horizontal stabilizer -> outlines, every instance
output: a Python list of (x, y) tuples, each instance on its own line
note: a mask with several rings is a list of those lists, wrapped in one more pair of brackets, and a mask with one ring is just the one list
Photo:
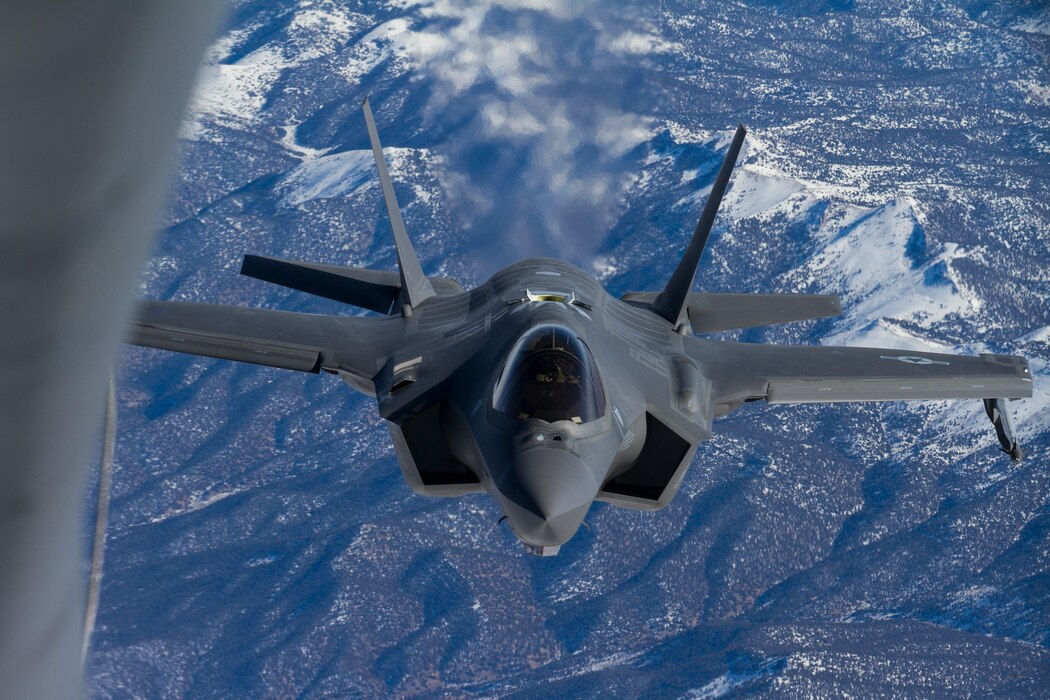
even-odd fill
[[(242, 263), (241, 274), (275, 284), (385, 314), (390, 313), (401, 291), (401, 274), (394, 272), (284, 260), (247, 254)], [(463, 292), (462, 288), (456, 281), (445, 278), (428, 278), (437, 295), (453, 295)]]
[[(694, 333), (710, 333), (836, 316), (842, 313), (839, 297), (832, 295), (777, 294), (742, 294), (690, 293), (686, 300), (688, 318)], [(642, 306), (650, 306), (658, 294), (654, 292), (629, 292), (622, 297), (623, 301)]]

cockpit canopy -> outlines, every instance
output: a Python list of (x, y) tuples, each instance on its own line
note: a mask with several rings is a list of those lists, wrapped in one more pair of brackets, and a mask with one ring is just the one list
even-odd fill
[(575, 423), (585, 423), (603, 417), (606, 406), (604, 392), (590, 352), (584, 343), (568, 328), (553, 323), (534, 327), (520, 338), (511, 351), (494, 390), (493, 405), (496, 410), (523, 420), (534, 418), (550, 422), (569, 420)]

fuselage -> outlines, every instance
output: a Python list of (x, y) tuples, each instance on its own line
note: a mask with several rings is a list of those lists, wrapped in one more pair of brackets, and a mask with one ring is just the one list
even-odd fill
[[(609, 296), (591, 276), (566, 262), (533, 258), (505, 268), (479, 287), (456, 297), (431, 299), (406, 318), (397, 320), (414, 339), (403, 354), (395, 354), (374, 380), (381, 415), (389, 421), (401, 465), (410, 486), (427, 495), (455, 495), (485, 489), (497, 503), (514, 533), (527, 545), (544, 550), (555, 549), (575, 534), (593, 501), (599, 498), (630, 507), (652, 508), (664, 506), (677, 486), (676, 473), (699, 441), (710, 436), (711, 406), (704, 398), (702, 373), (681, 349), (685, 339), (659, 317)], [(628, 483), (618, 491), (606, 488), (638, 462), (654, 420), (678, 436), (671, 449), (667, 489)]]

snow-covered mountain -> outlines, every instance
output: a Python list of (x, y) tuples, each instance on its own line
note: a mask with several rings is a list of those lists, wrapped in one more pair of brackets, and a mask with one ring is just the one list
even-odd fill
[(795, 407), (752, 405), (715, 424), (716, 438), (702, 446), (679, 495), (663, 512), (638, 513), (595, 504), (582, 531), (553, 560), (528, 557), (502, 527), (488, 498), (423, 499), (404, 484), (373, 402), (335, 380), (137, 348), (126, 349), (119, 372), (120, 432), (102, 606), (86, 676), (92, 697), (475, 697), (972, 696), (1033, 696), (1050, 686), (1050, 390), (1050, 17), (1043, 3), (768, 1), (600, 4), (529, 0), (487, 3), (399, 0), (381, 4), (240, 2), (212, 51), (184, 126), (178, 179), (142, 287), (143, 297), (245, 304), (330, 314), (355, 310), (236, 275), (244, 252), (394, 270), (394, 250), (358, 106), (366, 94), (372, 101), (409, 232), (426, 271), (475, 284), (506, 263), (531, 255), (561, 256), (593, 272), (612, 293), (662, 288), (688, 238), (737, 121), (747, 123), (750, 134), (697, 280), (704, 291), (839, 293), (845, 314), (835, 319), (725, 335), (755, 342), (841, 344), (1026, 355), (1037, 377), (1034, 398), (1011, 405), (1028, 458), (1017, 466), (1001, 453), (979, 402)]

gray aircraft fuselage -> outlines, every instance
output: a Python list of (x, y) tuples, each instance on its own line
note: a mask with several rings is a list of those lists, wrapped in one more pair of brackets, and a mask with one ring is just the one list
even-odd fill
[[(698, 365), (681, 350), (688, 340), (648, 312), (609, 296), (593, 278), (570, 264), (552, 259), (533, 259), (511, 265), (474, 290), (457, 297), (432, 299), (406, 320), (406, 335), (417, 339), (390, 359), (390, 370), (379, 373), (374, 386), (381, 415), (388, 420), (406, 481), (422, 495), (456, 495), (485, 489), (501, 507), (512, 530), (526, 543), (539, 548), (559, 546), (575, 533), (595, 498), (638, 507), (660, 507), (672, 498), (697, 443), (709, 437), (714, 406), (700, 400), (706, 382)], [(598, 396), (603, 408), (584, 423), (568, 405), (564, 417), (549, 413), (540, 418), (526, 409), (512, 414), (498, 409), (493, 397), (516, 343), (531, 331), (550, 326), (567, 329), (592, 356), (595, 373), (583, 377), (586, 391)], [(615, 479), (635, 463), (646, 440), (646, 412), (681, 437), (660, 456), (672, 477), (657, 499), (632, 498), (630, 488), (615, 489)], [(441, 460), (466, 466), (478, 482), (440, 483)], [(441, 429), (430, 434), (412, 429), (413, 419)], [(439, 443), (446, 442), (449, 455), (440, 455)], [(420, 468), (421, 463), (435, 463), (437, 470)]]

